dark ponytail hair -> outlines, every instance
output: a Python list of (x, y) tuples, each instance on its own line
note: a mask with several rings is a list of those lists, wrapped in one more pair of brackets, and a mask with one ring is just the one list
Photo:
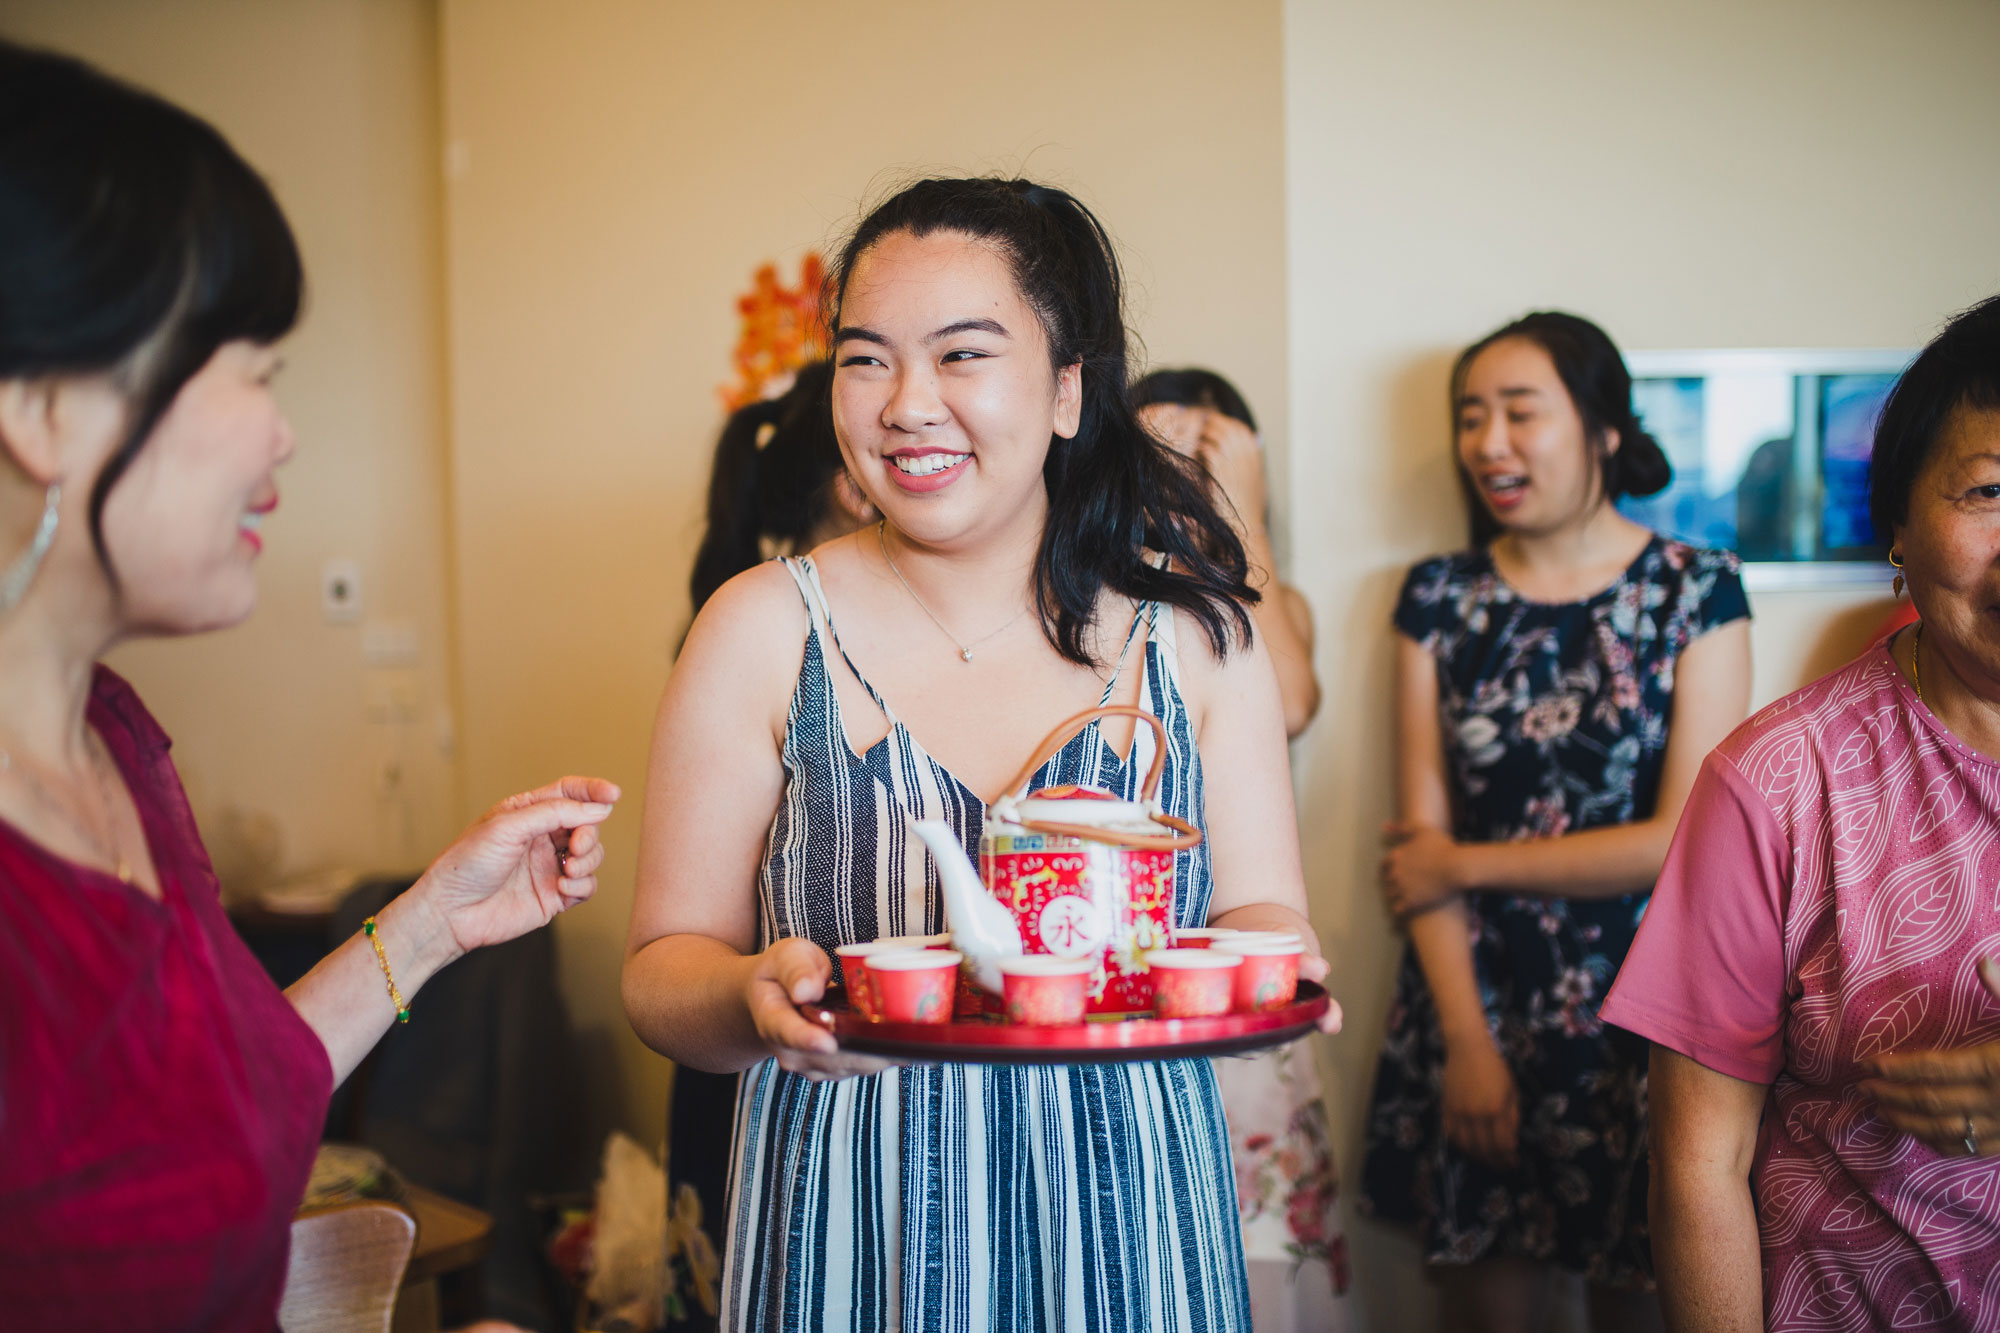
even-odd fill
[[(1609, 504), (1624, 495), (1647, 496), (1659, 492), (1672, 481), (1672, 467), (1658, 440), (1645, 430), (1632, 405), (1632, 379), (1618, 348), (1601, 328), (1585, 318), (1563, 312), (1539, 311), (1527, 315), (1485, 336), (1459, 354), (1451, 372), (1449, 404), (1455, 443), (1460, 402), (1470, 366), (1480, 353), (1500, 342), (1515, 338), (1532, 342), (1548, 354), (1583, 422), (1586, 440), (1597, 461), (1602, 499)], [(1477, 546), (1489, 545), (1503, 531), (1461, 465), (1457, 466), (1458, 480), (1469, 511), (1472, 542)], [(1617, 450), (1606, 452), (1607, 436), (1615, 431), (1620, 439)]]
[(693, 566), (690, 589), (695, 612), (729, 579), (763, 561), (765, 538), (796, 545), (807, 537), (825, 514), (831, 484), (844, 465), (831, 424), (830, 403), (831, 366), (824, 359), (802, 367), (790, 389), (777, 398), (748, 404), (731, 415), (716, 446), (707, 507), (707, 528)]
[(129, 403), (125, 437), (92, 483), (88, 521), (98, 560), (115, 581), (101, 528), (104, 503), (178, 393), (223, 344), (240, 339), (272, 344), (294, 327), (303, 297), (303, 270), (294, 237), (267, 185), (210, 125), (164, 100), (99, 73), (81, 62), (0, 41), (0, 378), (115, 373)]
[[(1037, 606), (1047, 640), (1065, 659), (1097, 667), (1090, 645), (1100, 594), (1106, 587), (1136, 600), (1162, 601), (1194, 618), (1219, 656), (1251, 640), (1252, 623), (1246, 607), (1257, 602), (1242, 544), (1211, 502), (1204, 472), (1142, 428), (1128, 394), (1128, 354), (1121, 275), (1112, 242), (1095, 215), (1068, 193), (1023, 179), (927, 179), (908, 186), (870, 213), (843, 248), (830, 275), (835, 331), (847, 283), (862, 255), (886, 235), (954, 232), (994, 245), (1008, 258), (1018, 290), (1045, 330), (1053, 370), (1080, 364), (1082, 396), (1079, 428), (1074, 438), (1052, 437), (1043, 475), (1050, 509), (1034, 571)], [(1167, 558), (1162, 566), (1146, 560), (1147, 549)]]
[(1215, 371), (1197, 367), (1175, 369), (1165, 368), (1150, 372), (1134, 383), (1130, 392), (1134, 408), (1162, 404), (1206, 408), (1238, 421), (1254, 432), (1258, 427), (1247, 401), (1233, 383)]

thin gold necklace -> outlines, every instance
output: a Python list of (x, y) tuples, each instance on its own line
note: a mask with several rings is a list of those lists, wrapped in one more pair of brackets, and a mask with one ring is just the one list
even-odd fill
[(73, 831), (100, 857), (113, 865), (116, 878), (123, 884), (132, 884), (133, 874), (129, 860), (124, 855), (117, 830), (116, 809), (108, 782), (86, 729), (86, 762), (89, 767), (101, 801), (105, 830), (103, 834), (88, 828), (56, 797), (52, 791), (24, 766), (15, 762), (8, 748), (0, 747), (0, 770), (15, 774), (34, 797)]
[(1025, 607), (998, 628), (968, 644), (957, 639), (950, 629), (931, 611), (900, 571), (887, 550), (884, 532), (887, 524), (885, 520), (878, 524), (878, 542), (886, 563), (915, 603), (933, 623), (957, 648), (962, 661), (969, 663), (973, 660), (973, 649), (995, 638), (1021, 619), (1027, 613)]

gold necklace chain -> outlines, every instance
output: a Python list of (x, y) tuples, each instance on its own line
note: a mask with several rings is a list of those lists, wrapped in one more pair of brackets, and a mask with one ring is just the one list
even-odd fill
[(1916, 698), (1921, 704), (1923, 701), (1923, 692), (1921, 687), (1920, 664), (1920, 654), (1923, 629), (1923, 622), (1919, 618), (1913, 638), (1911, 670), (1912, 683)]
[(103, 835), (86, 827), (61, 801), (57, 800), (53, 792), (22, 765), (16, 762), (8, 748), (0, 747), (0, 770), (15, 774), (33, 797), (73, 831), (99, 856), (114, 866), (114, 873), (121, 883), (130, 884), (134, 875), (129, 862), (123, 854), (117, 832), (116, 809), (109, 785), (86, 730), (86, 760), (99, 793), (106, 831)]
[(878, 542), (886, 563), (918, 607), (957, 648), (962, 662), (970, 663), (973, 659), (973, 649), (993, 639), (1019, 621), (1027, 613), (1025, 607), (998, 628), (968, 644), (957, 639), (951, 631), (928, 607), (900, 571), (887, 550), (885, 534), (886, 520), (878, 524)]

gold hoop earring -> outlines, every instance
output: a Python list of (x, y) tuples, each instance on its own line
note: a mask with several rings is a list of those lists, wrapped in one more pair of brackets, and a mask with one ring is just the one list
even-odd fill
[(1905, 578), (1900, 571), (1904, 568), (1904, 562), (1899, 552), (1893, 546), (1888, 554), (1888, 561), (1894, 569), (1898, 571), (1892, 582), (1892, 591), (1894, 596), (1900, 599), (1903, 595), (1906, 584)]

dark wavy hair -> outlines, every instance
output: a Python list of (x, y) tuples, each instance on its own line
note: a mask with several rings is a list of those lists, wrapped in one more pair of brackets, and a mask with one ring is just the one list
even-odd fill
[(2000, 295), (1993, 296), (1954, 316), (1901, 375), (1886, 402), (1876, 428), (1870, 467), (1870, 514), (1878, 542), (1888, 545), (1895, 540), (1895, 529), (1907, 519), (1910, 496), (1916, 480), (1933, 453), (1948, 420), (1961, 408), (2000, 410)]
[(1247, 401), (1234, 384), (1215, 371), (1197, 367), (1164, 368), (1150, 372), (1134, 383), (1130, 392), (1135, 409), (1160, 404), (1207, 408), (1237, 420), (1255, 432), (1257, 425)]
[[(1043, 326), (1053, 369), (1081, 365), (1082, 397), (1079, 429), (1073, 439), (1052, 436), (1043, 475), (1050, 509), (1034, 572), (1037, 607), (1047, 640), (1065, 659), (1096, 667), (1089, 641), (1104, 588), (1141, 601), (1158, 600), (1186, 613), (1200, 626), (1218, 656), (1252, 640), (1252, 623), (1247, 607), (1257, 601), (1242, 544), (1209, 499), (1205, 473), (1142, 427), (1128, 392), (1128, 343), (1123, 314), (1123, 283), (1113, 244), (1098, 218), (1066, 191), (1015, 178), (924, 179), (901, 190), (869, 214), (842, 248), (830, 275), (832, 322), (837, 331), (846, 285), (859, 259), (880, 239), (895, 234), (958, 233), (995, 246), (1007, 257), (1018, 289)], [(1163, 566), (1146, 559), (1148, 550), (1168, 557)]]
[[(1659, 492), (1672, 481), (1672, 466), (1656, 438), (1645, 430), (1632, 404), (1632, 380), (1619, 349), (1601, 328), (1583, 317), (1555, 310), (1530, 313), (1486, 335), (1460, 353), (1451, 370), (1449, 405), (1456, 458), (1457, 422), (1469, 367), (1479, 354), (1503, 340), (1520, 339), (1532, 342), (1548, 354), (1583, 423), (1586, 439), (1597, 463), (1602, 499), (1609, 504), (1624, 495), (1647, 496)], [(1461, 464), (1456, 471), (1468, 512), (1474, 546), (1487, 546), (1503, 532)], [(1620, 439), (1616, 452), (1607, 451), (1608, 434), (1615, 431)]]
[(223, 344), (240, 339), (272, 344), (296, 324), (303, 296), (303, 268), (293, 235), (267, 184), (211, 126), (162, 99), (103, 75), (80, 61), (0, 41), (0, 379), (112, 372), (128, 399), (125, 435), (92, 484), (88, 521), (98, 561), (116, 582), (101, 528), (105, 502), (181, 389)]
[(729, 579), (762, 561), (764, 538), (796, 544), (805, 539), (826, 512), (830, 486), (844, 465), (832, 427), (830, 403), (831, 363), (821, 359), (801, 369), (792, 387), (777, 398), (748, 404), (730, 415), (716, 446), (707, 504), (707, 524), (689, 582), (695, 612)]

